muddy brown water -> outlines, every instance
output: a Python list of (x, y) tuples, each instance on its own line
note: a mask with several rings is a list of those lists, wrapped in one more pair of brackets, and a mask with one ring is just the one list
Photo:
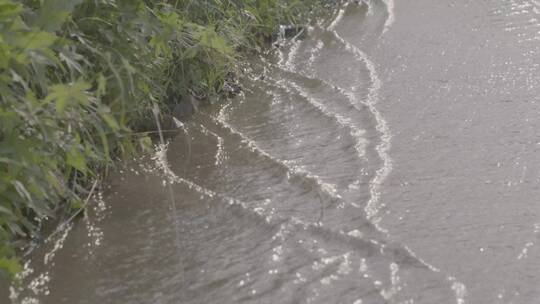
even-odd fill
[(30, 255), (21, 287), (1, 287), (0, 303), (17, 303), (393, 303), (540, 303), (540, 134), (540, 2), (533, 0), (371, 1), (345, 5), (311, 28), (305, 39), (292, 41), (247, 66), (243, 95), (224, 104), (204, 109), (189, 121), (165, 147), (158, 147), (155, 154), (144, 157), (112, 178), (108, 188), (93, 200), (88, 218), (78, 222)]

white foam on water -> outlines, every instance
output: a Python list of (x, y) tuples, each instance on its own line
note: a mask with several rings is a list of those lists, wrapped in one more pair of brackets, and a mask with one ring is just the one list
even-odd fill
[(302, 42), (301, 40), (295, 40), (292, 44), (289, 51), (287, 61), (281, 65), (283, 67), (287, 69), (294, 70), (295, 68), (295, 61)]
[[(285, 29), (285, 27), (281, 25), (280, 24), (279, 33), (278, 31), (277, 47), (278, 49), (282, 47), (282, 45), (284, 45), (286, 44), (285, 33), (284, 35)], [(283, 52), (279, 52), (278, 65), (283, 65), (286, 59)]]
[(324, 272), (324, 271), (328, 265), (339, 263), (337, 270), (333, 273), (326, 275), (319, 280), (322, 285), (329, 285), (333, 282), (338, 280), (342, 277), (347, 275), (352, 272), (351, 256), (352, 252), (347, 252), (343, 254), (327, 257), (322, 258), (313, 262), (312, 267), (313, 270)]
[(465, 299), (467, 292), (466, 286), (462, 283), (457, 281), (454, 277), (449, 277), (448, 279), (452, 284), (452, 289), (455, 293), (456, 299), (456, 304), (464, 304), (466, 303)]
[(319, 55), (320, 52), (324, 46), (324, 42), (322, 40), (318, 40), (315, 46), (315, 47), (310, 50), (310, 56), (308, 62), (308, 66), (312, 66)]
[(441, 272), (441, 270), (427, 262), (421, 258), (417, 256), (415, 252), (411, 250), (408, 246), (404, 245), (403, 246), (408, 253), (423, 264), (423, 265), (427, 267), (432, 271), (437, 273)]
[[(343, 17), (344, 10), (342, 9), (332, 24), (327, 28), (345, 47), (350, 52), (360, 61), (364, 63), (369, 72), (371, 83), (365, 104), (376, 120), (376, 129), (380, 134), (380, 143), (375, 147), (382, 162), (382, 166), (377, 170), (376, 175), (370, 183), (370, 198), (364, 209), (368, 218), (381, 232), (388, 234), (388, 232), (379, 225), (380, 218), (375, 218), (384, 205), (380, 200), (380, 191), (382, 184), (392, 170), (393, 164), (388, 152), (391, 146), (391, 134), (388, 125), (386, 121), (376, 106), (379, 100), (378, 95), (382, 85), (381, 81), (374, 63), (369, 58), (366, 53), (344, 39), (338, 34), (335, 28), (339, 22)], [(466, 286), (449, 275), (446, 279), (451, 282), (451, 288), (455, 292), (457, 304), (465, 304)], [(406, 246), (404, 246), (408, 253), (434, 272), (440, 272), (440, 270), (420, 258), (410, 249)], [(388, 29), (394, 21), (393, 12), (393, 4), (392, 0), (385, 1), (389, 10), (389, 17), (385, 24), (385, 29)], [(358, 102), (353, 93), (344, 89), (338, 88), (343, 94), (349, 97), (349, 102)]]
[(345, 10), (345, 8), (341, 8), (339, 11), (337, 16), (336, 17), (327, 28), (330, 31), (334, 31), (337, 25), (340, 23), (344, 16)]
[(390, 263), (391, 280), (391, 284), (390, 288), (386, 289), (382, 289), (380, 293), (383, 298), (388, 301), (390, 300), (402, 289), (400, 281), (400, 277), (398, 275), (399, 268), (398, 264), (394, 263)]
[[(345, 118), (339, 114), (329, 110), (320, 102), (313, 98), (297, 84), (293, 82), (286, 82), (283, 80), (276, 80), (269, 77), (266, 78), (277, 84), (288, 93), (293, 93), (292, 89), (306, 99), (326, 116), (334, 118), (341, 126), (348, 127), (352, 129), (353, 138), (357, 138), (366, 132), (360, 129), (353, 124), (350, 119)], [(337, 272), (324, 277), (319, 281), (323, 285), (329, 285), (334, 281), (340, 279), (340, 274), (343, 275), (350, 273), (350, 265), (349, 256), (345, 255), (344, 263), (340, 264), (340, 267)], [(308, 176), (319, 177), (306, 171), (301, 166), (288, 166), (289, 172), (300, 172)], [(319, 185), (322, 190), (339, 195), (334, 185), (324, 183)], [(257, 147), (255, 143), (244, 137), (244, 141), (262, 153), (276, 161), (281, 161), (265, 153), (261, 148)], [(301, 225), (305, 228), (318, 225), (307, 224), (292, 216), (291, 222), (297, 225)], [(362, 264), (359, 269), (364, 273), (364, 278), (371, 278), (369, 274), (365, 273), (367, 269), (366, 259), (362, 259)], [(360, 231), (356, 230), (346, 234), (352, 237), (363, 238), (363, 235)], [(290, 63), (279, 68), (294, 73), (298, 73), (291, 69), (292, 64)], [(359, 155), (363, 156), (365, 152), (365, 143), (361, 141), (362, 149), (359, 148)], [(233, 130), (233, 133), (243, 136), (231, 126), (229, 124), (228, 128)], [(273, 256), (274, 261), (279, 260), (282, 256), (275, 254)], [(281, 236), (282, 237), (283, 229), (280, 229), (279, 235), (274, 236), (274, 239)], [(321, 263), (314, 263), (314, 269), (321, 265)], [(322, 264), (333, 260), (323, 259)], [(225, 119), (224, 110), (221, 114), (221, 118)], [(382, 245), (372, 240), (373, 244), (380, 246)], [(289, 165), (289, 161), (284, 161), (285, 165)], [(274, 98), (279, 98), (273, 92)], [(222, 123), (226, 123), (224, 120)]]
[[(26, 262), (23, 267), (23, 271), (16, 276), (16, 281), (22, 283), (17, 286), (14, 285), (10, 286), (10, 299), (12, 303), (31, 304), (37, 304), (41, 303), (39, 297), (50, 295), (49, 282), (51, 281), (50, 270), (54, 265), (54, 259), (57, 252), (62, 249), (67, 238), (73, 226), (71, 222), (62, 225), (58, 228), (60, 233), (45, 241), (44, 245), (52, 243), (52, 248), (44, 255), (43, 262), (44, 270), (34, 276), (34, 270), (31, 266), (32, 260)], [(32, 279), (29, 278), (33, 275)]]
[(179, 120), (175, 117), (173, 115), (173, 121), (175, 125), (176, 128), (184, 128), (184, 123)]
[(533, 246), (535, 244), (532, 242), (527, 242), (522, 249), (522, 250), (518, 256), (517, 255), (517, 260), (521, 260), (522, 259), (527, 258), (528, 254), (528, 252), (529, 248)]
[(168, 184), (173, 184), (178, 183), (186, 185), (189, 189), (193, 189), (202, 194), (211, 198), (215, 196), (215, 193), (188, 180), (180, 177), (173, 172), (167, 160), (166, 154), (168, 150), (168, 143), (164, 144), (160, 144), (155, 147), (155, 152), (152, 158), (155, 162), (156, 168), (161, 172), (162, 172)]
[[(104, 238), (104, 234), (102, 230), (99, 226), (99, 223), (103, 221), (105, 217), (105, 212), (108, 208), (107, 205), (103, 199), (103, 193), (99, 190), (93, 197), (94, 204), (92, 204), (93, 218), (90, 218), (91, 215), (87, 213), (84, 218), (84, 222), (88, 232), (87, 236), (91, 240), (87, 244), (89, 248), (91, 254), (92, 253), (91, 248), (102, 244)], [(137, 172), (132, 169), (131, 172)]]
[(53, 248), (46, 254), (45, 254), (43, 262), (44, 262), (44, 265), (48, 265), (53, 262), (53, 260), (56, 254), (59, 250), (63, 248), (64, 243), (67, 238), (67, 237), (73, 226), (73, 224), (69, 223), (63, 228), (63, 229), (62, 233), (60, 235), (54, 242)]
[(394, 6), (394, 1), (392, 0), (383, 0), (384, 3), (387, 9), (387, 13), (388, 15), (384, 25), (384, 28), (382, 33), (383, 35), (388, 31), (395, 21)]
[[(378, 102), (379, 98), (378, 94), (382, 84), (378, 75), (375, 65), (364, 52), (341, 37), (336, 31), (329, 28), (334, 35), (345, 47), (351, 53), (360, 61), (364, 63), (369, 72), (371, 83), (366, 100), (363, 104), (365, 104), (376, 120), (376, 129), (380, 134), (380, 142), (376, 147), (377, 152), (382, 162), (382, 166), (377, 170), (376, 175), (370, 183), (370, 198), (364, 209), (369, 220), (373, 219), (384, 205), (380, 201), (380, 189), (384, 181), (392, 169), (392, 160), (388, 154), (391, 144), (391, 134), (386, 121), (376, 106)], [(352, 92), (342, 92), (350, 97), (349, 99), (359, 103)]]
[[(355, 139), (355, 149), (359, 158), (364, 160), (368, 142), (364, 136), (366, 132), (365, 130), (360, 128), (349, 118), (347, 118), (336, 112), (330, 110), (321, 102), (314, 98), (297, 84), (291, 81), (287, 82), (284, 80), (272, 80), (278, 85), (289, 93), (292, 93), (291, 88), (293, 89), (321, 113), (326, 116), (336, 121), (341, 127), (349, 128), (351, 137)], [(291, 72), (296, 72), (292, 70), (287, 70)]]
[[(320, 52), (324, 46), (324, 42), (320, 39), (317, 39), (317, 40), (314, 47), (309, 48), (308, 52), (309, 56), (308, 62), (307, 66), (309, 67), (312, 66), (315, 61), (318, 57)], [(309, 27), (308, 32), (310, 36), (312, 36), (315, 29), (314, 27)], [(319, 27), (322, 28), (322, 25)]]
[(215, 166), (219, 166), (223, 159), (224, 153), (224, 140), (222, 137), (211, 131), (201, 124), (199, 126), (202, 131), (204, 135), (210, 135), (216, 138), (217, 142), (217, 148), (215, 156)]
[(264, 207), (271, 204), (271, 200), (264, 200), (261, 205), (256, 206), (218, 193), (189, 180), (179, 176), (173, 172), (167, 160), (166, 155), (168, 148), (168, 143), (164, 145), (162, 144), (155, 146), (155, 152), (152, 158), (155, 162), (155, 168), (145, 168), (145, 171), (149, 173), (157, 171), (162, 173), (164, 178), (166, 179), (165, 186), (169, 186), (173, 184), (182, 184), (202, 195), (211, 198), (219, 198), (231, 205), (239, 206), (244, 210), (246, 210), (253, 214), (263, 218), (265, 222), (270, 223), (273, 219), (276, 211), (272, 208), (266, 208)]
[(283, 247), (284, 246), (280, 245), (278, 246), (277, 246), (272, 249), (273, 252), (272, 259), (275, 262), (280, 261), (283, 254)]
[[(351, 136), (355, 139), (356, 142), (355, 147), (358, 157), (362, 159), (365, 158), (366, 149), (368, 142), (364, 135), (366, 131), (354, 124), (352, 120), (336, 112), (329, 110), (324, 104), (313, 97), (294, 82), (286, 82), (283, 80), (275, 80), (269, 77), (274, 82), (289, 93), (292, 93), (290, 86), (299, 94), (322, 113), (326, 116), (334, 119), (341, 126), (349, 128)], [(341, 94), (345, 96), (353, 106), (356, 106), (354, 101), (355, 99), (354, 94), (347, 92), (343, 89), (329, 83), (322, 79), (316, 78), (327, 86), (337, 88)], [(288, 64), (278, 67), (286, 71), (298, 74), (305, 77), (308, 77), (297, 71), (294, 67), (294, 63), (293, 61)], [(310, 53), (314, 57), (322, 48), (324, 44), (319, 40), (318, 44), (316, 45), (317, 53)], [(308, 66), (312, 65), (316, 58), (310, 58)]]
[(225, 111), (225, 109), (231, 104), (229, 103), (221, 109), (217, 118), (213, 118), (215, 122), (219, 124), (232, 133), (240, 137), (242, 141), (251, 151), (260, 155), (285, 168), (290, 174), (304, 178), (312, 181), (326, 194), (330, 197), (336, 199), (340, 199), (342, 198), (337, 192), (335, 185), (323, 182), (319, 176), (314, 174), (295, 164), (291, 161), (283, 160), (276, 158), (257, 145), (257, 143), (246, 136), (227, 122), (227, 117)]
[(364, 235), (360, 230), (356, 229), (350, 231), (346, 234), (349, 236), (356, 238), (362, 239), (364, 236)]
[(359, 270), (360, 273), (366, 273), (368, 271), (368, 267), (366, 261), (365, 257), (364, 259), (363, 257), (360, 261), (360, 265)]
[[(497, 8), (492, 11), (493, 17), (497, 17), (498, 24), (502, 21), (502, 29), (503, 31), (511, 33), (517, 37), (519, 43), (523, 43), (536, 42), (540, 40), (540, 1), (534, 0), (523, 0), (519, 1), (493, 1)], [(498, 17), (503, 17), (502, 20)]]
[[(529, 249), (535, 245), (536, 244), (532, 241), (527, 241), (529, 242), (526, 242), (521, 251), (517, 257), (517, 260), (521, 260), (527, 258)], [(533, 226), (533, 233), (536, 239), (538, 234), (540, 233), (540, 223), (535, 223)]]

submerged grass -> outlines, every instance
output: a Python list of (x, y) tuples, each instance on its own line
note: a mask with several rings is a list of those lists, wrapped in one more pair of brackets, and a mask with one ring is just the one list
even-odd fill
[(224, 84), (234, 70), (235, 63), (245, 54), (254, 53), (274, 36), (280, 24), (296, 24), (324, 3), (319, 0), (173, 0), (165, 1), (131, 0), (0, 0), (0, 271), (11, 277), (21, 269), (17, 252), (30, 239), (39, 238), (39, 229), (42, 222), (61, 213), (72, 214), (84, 208), (82, 197), (86, 197), (95, 181), (101, 180), (118, 161), (149, 147), (151, 139), (141, 131), (152, 117), (152, 107), (156, 105), (165, 111), (193, 95), (213, 100), (223, 94)]

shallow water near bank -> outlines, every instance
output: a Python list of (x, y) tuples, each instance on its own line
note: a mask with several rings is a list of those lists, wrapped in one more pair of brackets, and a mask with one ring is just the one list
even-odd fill
[[(184, 125), (174, 138), (112, 177), (107, 188), (95, 198), (87, 218), (76, 223), (31, 254), (22, 286), (10, 288), (13, 303), (300, 303), (535, 303), (540, 301), (540, 254), (537, 243), (540, 236), (540, 208), (536, 201), (540, 193), (539, 115), (540, 77), (540, 5), (535, 1), (398, 1), (387, 0), (346, 4), (312, 27), (305, 39), (292, 41), (247, 66), (243, 94), (226, 103), (203, 109)], [(8, 302), (9, 290), (2, 290), (0, 300)]]

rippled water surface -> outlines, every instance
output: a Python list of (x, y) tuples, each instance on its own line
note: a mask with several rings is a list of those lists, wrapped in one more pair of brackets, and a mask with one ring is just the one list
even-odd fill
[(409, 303), (540, 303), (540, 251), (537, 244), (540, 237), (540, 106), (540, 2), (533, 0), (370, 1), (346, 4), (310, 28), (305, 38), (284, 42), (282, 46), (247, 66), (243, 94), (225, 103), (201, 110), (165, 145), (157, 147), (155, 154), (142, 158), (112, 178), (108, 189), (95, 197), (88, 217), (62, 232), (31, 254), (22, 285), (0, 290), (0, 302), (29, 303)]

